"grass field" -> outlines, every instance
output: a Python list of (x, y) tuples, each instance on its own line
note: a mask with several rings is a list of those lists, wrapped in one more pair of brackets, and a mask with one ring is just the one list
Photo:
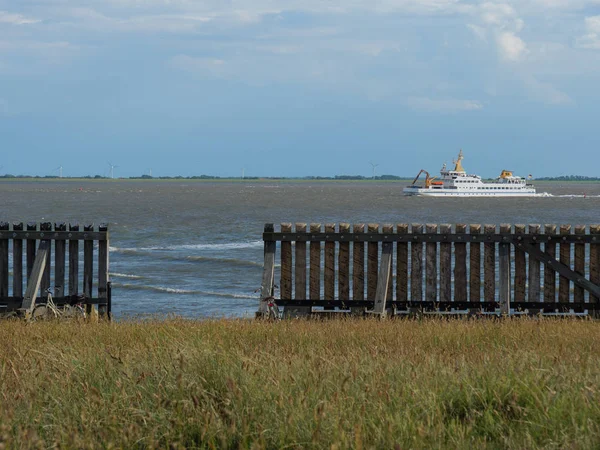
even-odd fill
[(212, 448), (594, 448), (600, 447), (600, 323), (580, 320), (392, 320), (381, 322), (373, 320), (268, 323), (243, 320), (197, 321), (173, 320), (102, 324), (2, 322), (0, 329), (0, 448), (114, 448), (193, 447)]

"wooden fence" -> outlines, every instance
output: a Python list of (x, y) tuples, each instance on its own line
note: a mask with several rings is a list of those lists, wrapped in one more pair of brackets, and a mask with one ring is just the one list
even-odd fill
[[(68, 303), (85, 303), (89, 311), (96, 304), (101, 314), (111, 314), (111, 299), (108, 273), (109, 257), (109, 235), (107, 225), (101, 225), (95, 230), (93, 225), (87, 225), (80, 229), (79, 225), (62, 223), (53, 225), (49, 222), (29, 224), (0, 222), (0, 313), (20, 310), (27, 313), (32, 311), (39, 297), (42, 303), (47, 296), (47, 290), (51, 289), (53, 300), (57, 305)], [(97, 245), (97, 269), (94, 263), (96, 249)]]
[(456, 312), (510, 314), (586, 313), (596, 317), (600, 308), (600, 226), (568, 225), (528, 225), (470, 225), (400, 224), (394, 225), (334, 224), (298, 224), (283, 223), (279, 232), (275, 232), (273, 224), (266, 224), (263, 237), (265, 254), (261, 299), (257, 316), (266, 315), (268, 302), (263, 300), (273, 295), (277, 249), (280, 249), (279, 299), (275, 303), (284, 307), (286, 316), (308, 315), (315, 307), (350, 311), (357, 313), (395, 314), (425, 312)]

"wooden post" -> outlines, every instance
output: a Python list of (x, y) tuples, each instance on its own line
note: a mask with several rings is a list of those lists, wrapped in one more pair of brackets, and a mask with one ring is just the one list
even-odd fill
[[(280, 299), (292, 299), (292, 251), (291, 236), (289, 236), (289, 240), (287, 239), (281, 241), (281, 258), (280, 289)], [(281, 233), (292, 233), (292, 223), (281, 223)]]
[[(510, 236), (506, 236), (507, 241), (499, 243), (499, 295), (500, 313), (503, 315), (510, 315), (511, 291), (511, 274), (510, 255), (511, 245), (508, 240)], [(509, 235), (511, 231), (511, 225), (505, 224), (500, 225), (500, 233), (504, 235)]]
[[(310, 277), (309, 290), (310, 300), (319, 300), (321, 295), (320, 289), (321, 269), (321, 243), (314, 241), (310, 243)], [(321, 224), (317, 223), (311, 223), (310, 228), (310, 233), (320, 233), (321, 229)]]
[[(339, 246), (338, 265), (338, 294), (340, 300), (350, 300), (350, 242), (340, 242)], [(349, 233), (350, 229), (350, 225), (347, 223), (339, 223), (339, 233), (343, 236)]]
[[(378, 278), (379, 242), (369, 242), (367, 245), (367, 300), (374, 300), (376, 295)], [(372, 235), (378, 234), (379, 230), (379, 224), (368, 224), (368, 233)]]
[[(335, 248), (336, 244), (334, 240), (326, 239), (325, 244), (324, 278), (324, 300), (335, 300)], [(325, 233), (335, 233), (335, 223), (327, 223), (325, 226)], [(324, 310), (333, 310), (336, 308), (330, 307), (325, 307)]]
[[(533, 257), (529, 256), (528, 269), (529, 282), (528, 287), (528, 302), (540, 302), (540, 264), (539, 260)], [(529, 233), (532, 235), (538, 235), (540, 231), (540, 225), (536, 224), (529, 224)], [(539, 314), (540, 310), (536, 308), (529, 309), (529, 314), (534, 315)], [(532, 244), (535, 248), (539, 248), (539, 244), (533, 243)]]
[[(79, 294), (79, 241), (76, 239), (70, 239), (69, 242), (69, 295), (73, 301)], [(69, 230), (75, 232), (79, 231), (79, 224), (69, 224)]]
[[(364, 288), (365, 252), (364, 248), (365, 248), (364, 242), (355, 241), (353, 244), (353, 254), (352, 277), (352, 300), (364, 300), (364, 295), (365, 291)], [(364, 224), (353, 224), (353, 233), (364, 233), (365, 229)], [(365, 309), (356, 307), (351, 308), (352, 314), (362, 314)]]
[[(18, 298), (23, 297), (23, 239), (14, 239), (13, 242), (13, 296)], [(13, 223), (13, 231), (23, 231), (23, 223)]]
[[(436, 242), (426, 242), (426, 249), (425, 267), (426, 277), (426, 290), (425, 297), (426, 301), (430, 301), (437, 302), (437, 244)], [(436, 224), (426, 224), (426, 234), (437, 234), (438, 228)]]
[(41, 240), (33, 265), (31, 275), (29, 278), (25, 294), (22, 302), (21, 307), (26, 319), (30, 318), (35, 306), (37, 296), (45, 269), (46, 265), (46, 260), (48, 256), (48, 250), (50, 246), (50, 240)]
[[(264, 264), (261, 288), (261, 296), (259, 302), (259, 307), (255, 317), (259, 318), (264, 318), (268, 316), (268, 300), (273, 294), (275, 257), (276, 249), (276, 241), (264, 241)], [(264, 233), (274, 232), (274, 225), (270, 223), (264, 225)]]
[[(31, 272), (32, 272), (36, 254), (36, 239), (26, 239), (26, 252), (27, 274), (27, 280), (31, 276)], [(27, 231), (37, 231), (37, 224), (32, 222), (27, 224)]]
[[(590, 246), (590, 282), (596, 285), (600, 285), (600, 243), (592, 243)], [(590, 228), (590, 234), (600, 235), (600, 225), (592, 225)], [(593, 304), (597, 307), (600, 302), (600, 298), (591, 294), (588, 301)], [(600, 311), (595, 310), (590, 312), (590, 315), (595, 318), (600, 318)]]
[[(467, 279), (466, 256), (466, 243), (464, 242), (455, 242), (455, 256), (454, 279), (455, 280), (454, 297), (454, 301), (467, 301)], [(455, 228), (458, 235), (465, 234), (466, 232), (466, 224), (456, 224)]]
[[(390, 242), (390, 256), (391, 254), (390, 263), (390, 269), (388, 279), (388, 284), (387, 288), (386, 301), (389, 302), (393, 301), (394, 288), (393, 283), (393, 256), (394, 244)], [(383, 224), (382, 231), (385, 237), (394, 234), (394, 228), (392, 224)], [(395, 315), (395, 306), (387, 302), (387, 315), (391, 316)], [(382, 245), (382, 258), (383, 256), (383, 243)]]
[[(423, 251), (423, 246), (422, 242), (413, 242), (411, 244), (411, 295), (410, 302), (423, 302), (422, 279)], [(411, 229), (413, 235), (418, 235), (423, 233), (423, 225), (419, 224), (412, 224)], [(414, 306), (408, 309), (411, 314), (418, 313), (420, 308)]]
[[(385, 318), (386, 313), (386, 303), (389, 286), (391, 275), (391, 269), (393, 246), (392, 242), (384, 242), (382, 245), (382, 254), (381, 267), (379, 271), (375, 297), (374, 298), (374, 308), (373, 312)], [(390, 231), (391, 226), (384, 226), (384, 231)]]
[[(108, 228), (107, 224), (101, 224), (98, 231), (106, 233), (106, 240), (99, 240), (98, 245), (98, 292), (99, 302), (98, 311), (101, 316), (105, 316), (110, 319), (110, 316), (108, 310), (108, 293), (109, 271), (109, 254), (108, 249), (109, 245)], [(63, 284), (64, 282), (64, 254), (63, 256)]]
[[(484, 244), (484, 300), (488, 302), (496, 302), (495, 282), (496, 250), (495, 248), (496, 244), (492, 241), (486, 241)], [(485, 224), (484, 227), (484, 235), (491, 236), (496, 233), (496, 225)], [(492, 307), (487, 309), (489, 311), (493, 311), (496, 309)]]
[[(0, 239), (0, 298), (8, 296), (9, 289), (9, 256), (8, 239)], [(9, 231), (9, 222), (0, 222), (0, 231)]]
[[(65, 286), (65, 273), (66, 251), (66, 240), (55, 240), (55, 274), (54, 281), (55, 289), (53, 295), (57, 297), (64, 297), (66, 291)], [(65, 223), (55, 223), (55, 231), (66, 231), (67, 228)]]
[[(556, 303), (556, 274), (549, 264), (545, 264), (544, 269), (544, 303)], [(544, 246), (545, 252), (549, 254), (551, 257), (555, 257), (556, 253), (556, 243), (546, 243)], [(552, 235), (556, 234), (556, 225), (546, 224), (544, 230), (546, 235)]]
[[(579, 274), (582, 278), (585, 277), (585, 244), (581, 243), (576, 243), (574, 246), (574, 259), (575, 257), (574, 268), (575, 272)], [(574, 289), (574, 303), (583, 303), (585, 300), (583, 287), (575, 284)], [(585, 235), (586, 231), (585, 225), (577, 225), (575, 228), (575, 235)], [(584, 312), (584, 308), (575, 308), (575, 312)]]
[[(94, 244), (93, 240), (84, 240), (84, 263), (83, 286), (83, 291), (86, 301), (92, 298), (93, 276), (93, 260)], [(92, 315), (95, 311), (95, 307), (91, 304), (86, 304), (86, 312)], [(84, 226), (84, 231), (93, 231), (93, 224)]]
[[(397, 247), (396, 276), (396, 300), (406, 302), (408, 299), (408, 243), (404, 242), (398, 242), (396, 246)], [(408, 234), (408, 224), (397, 224), (397, 234)]]
[[(526, 271), (526, 259), (525, 252), (515, 246), (514, 253), (515, 276), (514, 291), (514, 302), (524, 302), (526, 297), (525, 295), (526, 291), (526, 280), (527, 276)], [(517, 224), (515, 227), (515, 234), (517, 237), (525, 233), (525, 225)]]
[[(307, 244), (303, 241), (296, 241), (295, 246), (295, 263), (294, 281), (295, 285), (294, 292), (294, 298), (297, 300), (307, 300), (307, 261), (306, 257), (307, 253)], [(302, 306), (296, 306), (294, 307), (286, 306), (284, 312), (285, 317), (302, 317), (306, 316), (310, 313), (311, 309), (310, 307)], [(295, 225), (296, 233), (306, 233), (307, 229), (306, 223), (296, 223)]]
[[(470, 269), (469, 276), (470, 278), (469, 282), (470, 286), (469, 293), (469, 298), (470, 302), (481, 302), (481, 244), (473, 242), (470, 245)], [(471, 224), (469, 231), (471, 235), (477, 235), (481, 233), (481, 225), (477, 224)], [(471, 308), (469, 313), (473, 314), (479, 311), (475, 308)]]
[[(51, 241), (49, 241), (46, 261), (45, 259), (46, 266), (43, 273), (40, 287), (41, 291), (41, 298), (47, 298), (48, 294), (47, 290), (51, 287), (51, 247), (52, 249)], [(52, 224), (49, 222), (45, 222), (40, 224), (40, 231), (45, 234), (50, 235), (52, 230)]]
[[(449, 241), (444, 241), (440, 243), (440, 302), (450, 302), (452, 299), (452, 243)], [(452, 228), (450, 224), (444, 224), (440, 226), (440, 234), (451, 234)]]
[[(559, 290), (558, 301), (562, 303), (569, 303), (570, 297), (570, 284), (569, 279), (561, 275), (559, 278)], [(570, 268), (571, 266), (571, 244), (562, 242), (559, 247), (560, 249), (560, 262), (566, 266)], [(571, 225), (560, 225), (560, 234), (564, 236), (571, 234)]]

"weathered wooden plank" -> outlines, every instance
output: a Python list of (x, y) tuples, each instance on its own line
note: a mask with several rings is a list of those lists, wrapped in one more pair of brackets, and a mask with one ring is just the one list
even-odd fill
[[(23, 239), (13, 239), (13, 296), (18, 298), (23, 296)], [(13, 230), (18, 231), (23, 230), (23, 223), (13, 223)]]
[[(579, 285), (592, 294), (596, 296), (600, 296), (600, 286), (592, 283), (578, 274), (569, 267), (563, 264), (554, 257), (547, 253), (542, 251), (528, 243), (517, 243), (516, 245), (521, 247), (532, 257), (534, 257), (543, 262), (560, 275), (565, 277), (575, 284)], [(569, 305), (573, 303), (553, 302), (548, 302), (547, 305)]]
[[(353, 247), (353, 300), (364, 300), (365, 288), (364, 279), (365, 281), (365, 246), (364, 242), (354, 242)], [(353, 233), (364, 233), (365, 229), (364, 224), (353, 224)]]
[[(437, 266), (437, 243), (433, 242), (428, 242), (426, 245), (425, 270), (426, 282), (426, 286), (425, 301), (437, 301), (437, 285), (438, 281)], [(435, 224), (426, 224), (426, 234), (436, 234), (438, 230), (438, 226)]]
[[(48, 294), (47, 290), (51, 287), (51, 253), (52, 245), (51, 247), (51, 240), (48, 248), (46, 262), (46, 266), (44, 270), (40, 286), (42, 298), (47, 298)], [(52, 230), (52, 224), (49, 222), (44, 222), (40, 224), (40, 231), (44, 233), (50, 233)]]
[[(496, 273), (496, 246), (495, 242), (484, 242), (484, 301), (496, 301), (495, 281)], [(490, 236), (496, 232), (496, 225), (486, 224), (484, 227), (484, 235)]]
[[(548, 303), (556, 301), (556, 273), (548, 264), (544, 264), (544, 282), (543, 286), (544, 294), (544, 302)], [(544, 246), (544, 251), (553, 258), (556, 254), (556, 243), (546, 243)], [(550, 235), (556, 234), (556, 225), (546, 224), (544, 228), (545, 234)]]
[[(364, 300), (365, 288), (364, 282), (365, 260), (365, 246), (364, 242), (353, 242), (352, 285), (352, 299), (356, 301), (360, 301)], [(364, 224), (353, 224), (353, 233), (358, 234), (364, 233), (365, 229)], [(352, 314), (361, 314), (364, 310), (364, 308), (357, 307), (355, 308), (351, 308)]]
[(381, 266), (379, 271), (376, 292), (374, 299), (374, 308), (373, 312), (383, 317), (386, 315), (386, 304), (391, 274), (391, 268), (393, 247), (392, 243), (387, 242), (382, 245), (382, 253)]
[[(84, 253), (83, 294), (86, 299), (92, 298), (93, 278), (94, 245), (94, 241), (84, 241)], [(84, 231), (93, 231), (93, 224), (89, 224), (84, 226)], [(93, 305), (87, 305), (86, 308), (88, 314), (93, 312)]]
[[(36, 240), (30, 237), (27, 237), (26, 244), (26, 253), (27, 275), (27, 280), (31, 276), (31, 272), (32, 272), (35, 259), (36, 247)], [(28, 232), (35, 231), (37, 228), (37, 223), (29, 222), (26, 227)]]
[[(367, 299), (374, 299), (376, 294), (378, 277), (379, 243), (377, 242), (369, 242), (367, 245)], [(375, 235), (379, 233), (379, 224), (368, 224), (368, 234)]]
[[(514, 301), (517, 302), (525, 301), (526, 295), (527, 276), (526, 269), (526, 256), (523, 250), (515, 247), (514, 254), (515, 279), (514, 286)], [(517, 224), (515, 227), (515, 234), (517, 237), (525, 233), (525, 225)]]
[[(292, 299), (292, 245), (291, 241), (281, 241), (281, 259), (280, 282), (280, 299)], [(292, 233), (292, 223), (281, 223), (281, 233)]]
[[(423, 301), (423, 292), (422, 288), (423, 276), (422, 270), (423, 262), (423, 243), (417, 243), (413, 242), (411, 245), (411, 293), (410, 300), (413, 302)], [(412, 224), (411, 228), (413, 234), (421, 234), (423, 231), (423, 225), (419, 224)], [(412, 313), (416, 312), (415, 310), (411, 310)]]
[[(503, 315), (510, 315), (511, 295), (511, 269), (510, 256), (511, 244), (507, 242), (508, 243), (500, 243), (498, 251), (499, 253), (499, 297), (500, 313)], [(501, 224), (499, 233), (509, 235), (511, 232), (511, 225), (507, 224)]]
[[(596, 285), (600, 285), (600, 243), (596, 244), (592, 243), (590, 246), (590, 282)], [(590, 225), (590, 234), (600, 234), (600, 225)], [(598, 296), (590, 295), (589, 302), (595, 304), (600, 303), (600, 297)], [(597, 318), (600, 317), (600, 311), (596, 311), (590, 315)]]
[[(473, 242), (469, 244), (470, 255), (469, 274), (469, 300), (472, 302), (481, 302), (481, 243)], [(469, 235), (477, 235), (481, 233), (481, 224), (470, 224)], [(470, 312), (475, 313), (476, 309), (471, 309)]]
[[(540, 266), (540, 261), (532, 257), (528, 257), (528, 294), (527, 298), (529, 302), (540, 302), (540, 277), (541, 273)], [(529, 224), (529, 233), (533, 235), (539, 234), (540, 230), (540, 224)], [(534, 308), (536, 309), (529, 309), (529, 314), (534, 315), (539, 313), (540, 309)], [(539, 244), (532, 244), (534, 247), (539, 249)]]
[[(8, 241), (6, 240), (4, 241), (0, 241), (0, 297), (8, 296), (9, 288), (9, 250)], [(9, 230), (9, 222), (0, 222), (0, 230)]]
[[(98, 311), (103, 316), (108, 314), (108, 293), (109, 271), (109, 254), (108, 249), (109, 245), (108, 234), (108, 226), (102, 223), (99, 227), (99, 231), (103, 231), (107, 232), (107, 239), (98, 241), (98, 297), (100, 301), (106, 302), (106, 305), (99, 304)], [(63, 285), (64, 283), (64, 254), (63, 256)]]
[[(65, 274), (66, 252), (66, 241), (61, 240), (59, 241), (55, 241), (55, 270), (54, 283), (55, 289), (52, 296), (63, 297), (66, 291), (65, 286)], [(66, 231), (66, 223), (55, 223), (55, 230), (62, 231)], [(105, 250), (107, 254), (107, 249), (105, 249)]]
[[(340, 299), (345, 300), (350, 300), (350, 242), (341, 242), (339, 247), (338, 264), (338, 294)], [(347, 223), (339, 223), (339, 231), (341, 234), (350, 232), (350, 225)]]
[[(73, 297), (77, 297), (79, 294), (79, 242), (77, 239), (69, 240), (69, 296)], [(69, 230), (73, 232), (79, 232), (79, 224), (69, 224)]]
[[(335, 249), (336, 245), (335, 241), (325, 240), (324, 263), (324, 300), (333, 300), (335, 297)], [(335, 233), (335, 223), (327, 223), (325, 226), (325, 233)], [(332, 308), (324, 308), (327, 310), (334, 309)]]
[[(294, 291), (294, 299), (306, 299), (307, 287), (307, 262), (306, 258), (307, 252), (307, 246), (306, 242), (295, 242), (295, 261), (294, 282), (295, 286)], [(311, 308), (307, 306), (296, 306), (294, 307), (286, 307), (284, 312), (286, 317), (303, 317), (309, 314), (311, 310)], [(307, 223), (296, 223), (295, 226), (296, 232), (306, 232), (307, 228)]]
[[(585, 244), (575, 244), (574, 247), (574, 269), (580, 276), (585, 277)], [(575, 284), (574, 289), (574, 303), (583, 303), (585, 299), (584, 288)], [(586, 231), (585, 225), (577, 225), (575, 228), (575, 235), (585, 235)], [(576, 307), (575, 312), (583, 312), (583, 309), (577, 308)]]
[[(569, 302), (570, 296), (570, 283), (568, 279), (563, 276), (559, 276), (559, 284), (558, 301), (564, 303)], [(566, 266), (571, 268), (571, 244), (566, 243), (562, 243), (559, 245), (560, 257), (560, 262)], [(571, 235), (571, 225), (560, 225), (560, 232), (561, 236), (567, 235)]]
[[(404, 242), (398, 242), (396, 245), (397, 256), (396, 267), (396, 300), (400, 301), (404, 301), (408, 300), (408, 244)], [(408, 233), (408, 224), (397, 224), (397, 233)]]
[(81, 240), (87, 240), (96, 241), (106, 239), (106, 233), (97, 231), (88, 232), (80, 231), (76, 232), (66, 231), (52, 231), (48, 232), (42, 231), (36, 231), (35, 223), (31, 223), (33, 229), (24, 231), (22, 230), (16, 231), (0, 231), (0, 240), (25, 239), (37, 240), (48, 239), (54, 241), (62, 240), (66, 241), (74, 239)]
[[(312, 300), (316, 300), (320, 299), (321, 293), (320, 294), (321, 284), (321, 242), (310, 242), (310, 256), (309, 293), (309, 298)], [(310, 228), (310, 233), (318, 233), (321, 229), (321, 224), (317, 223), (311, 223)]]
[(36, 300), (41, 283), (43, 274), (46, 266), (46, 260), (48, 256), (48, 251), (50, 247), (50, 241), (46, 240), (42, 240), (39, 245), (27, 286), (21, 307), (25, 314), (25, 318), (29, 318), (31, 313), (34, 309)]
[[(454, 301), (467, 301), (467, 277), (466, 254), (466, 243), (462, 242), (454, 242), (455, 254), (454, 278), (455, 282), (454, 293)], [(458, 235), (466, 234), (466, 224), (455, 224), (455, 230)]]
[[(264, 264), (261, 288), (261, 293), (258, 310), (256, 314), (257, 318), (267, 317), (269, 312), (268, 309), (268, 299), (273, 295), (276, 243), (275, 241), (264, 241)], [(274, 231), (274, 224), (265, 224), (264, 228), (265, 232), (270, 231)]]
[[(390, 274), (388, 278), (387, 298), (385, 299), (388, 301), (393, 301), (393, 284), (392, 267), (390, 267)], [(394, 232), (392, 224), (384, 224), (382, 228), (382, 233), (384, 237), (388, 236)], [(393, 266), (393, 251), (394, 243), (390, 241), (392, 257), (391, 262)], [(388, 308), (388, 312), (391, 316), (393, 313), (392, 309)], [(382, 244), (382, 250), (384, 245)]]
[[(440, 242), (440, 301), (450, 302), (452, 298), (452, 246), (451, 242)], [(451, 233), (451, 224), (440, 225), (440, 233)]]

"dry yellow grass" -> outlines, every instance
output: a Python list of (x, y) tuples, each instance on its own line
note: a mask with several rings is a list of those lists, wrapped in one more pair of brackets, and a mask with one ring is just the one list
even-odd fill
[(4, 322), (0, 324), (0, 448), (59, 447), (73, 448), (171, 447), (230, 448), (596, 448), (600, 447), (600, 323), (576, 320), (447, 320), (400, 321), (350, 320), (319, 322), (293, 321), (272, 323), (238, 320), (200, 321), (174, 320), (104, 324)]

